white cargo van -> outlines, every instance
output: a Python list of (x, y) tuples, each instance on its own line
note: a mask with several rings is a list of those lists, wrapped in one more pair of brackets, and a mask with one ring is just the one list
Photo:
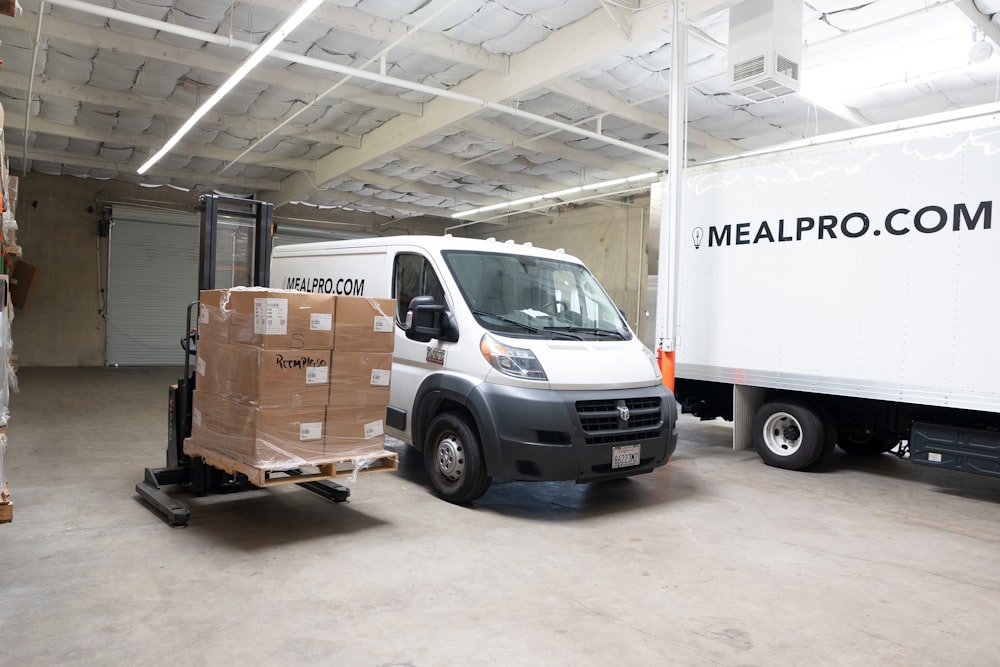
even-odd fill
[(579, 260), (566, 254), (512, 243), (429, 236), (402, 236), (281, 246), (272, 251), (270, 286), (314, 292), (396, 299), (396, 339), (385, 431), (423, 452), (425, 465), (436, 492), (447, 501), (464, 504), (485, 494), (492, 479), (598, 481), (646, 473), (667, 462), (676, 445), (676, 404), (670, 391), (664, 387), (655, 357), (638, 339), (596, 279)]

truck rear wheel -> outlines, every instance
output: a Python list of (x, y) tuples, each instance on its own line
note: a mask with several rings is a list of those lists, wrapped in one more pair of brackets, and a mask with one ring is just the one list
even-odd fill
[(485, 464), (476, 432), (465, 417), (455, 412), (448, 412), (437, 416), (430, 424), (424, 450), (424, 464), (436, 493), (443, 499), (456, 504), (464, 504), (480, 498), (488, 489), (492, 481), (485, 468)]
[(806, 405), (788, 401), (767, 402), (757, 410), (753, 424), (753, 443), (758, 454), (766, 464), (784, 469), (799, 470), (806, 469), (826, 456), (832, 449), (836, 435), (830, 432), (828, 420), (824, 420), (820, 412)]

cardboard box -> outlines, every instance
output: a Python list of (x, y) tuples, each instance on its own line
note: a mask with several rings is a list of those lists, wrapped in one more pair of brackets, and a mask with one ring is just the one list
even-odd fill
[(395, 334), (395, 300), (359, 297), (338, 296), (336, 304), (334, 349), (346, 351), (392, 352), (394, 348)]
[(11, 300), (14, 306), (22, 310), (30, 310), (36, 294), (40, 280), (40, 269), (23, 261), (18, 260), (10, 276), (10, 288)]
[(228, 308), (229, 292), (228, 288), (218, 290), (202, 290), (199, 295), (198, 333), (200, 342), (205, 341), (219, 343), (229, 343), (229, 313)]
[(229, 342), (279, 350), (305, 350), (332, 349), (334, 342), (334, 320), (335, 296), (286, 290), (275, 290), (263, 288), (233, 288), (229, 295)]
[(289, 408), (256, 408), (197, 390), (194, 394), (192, 409), (192, 438), (202, 447), (257, 467), (271, 467), (283, 465), (298, 467), (323, 458), (325, 454), (325, 407)]
[(329, 404), (335, 406), (380, 406), (384, 409), (389, 400), (392, 360), (392, 352), (372, 352), (345, 350), (335, 350), (332, 354), (330, 376), (330, 387)]
[(383, 451), (385, 447), (384, 424), (386, 413), (386, 405), (372, 406), (328, 406), (326, 415), (325, 430), (326, 428), (325, 449), (328, 456), (363, 456)]
[(197, 389), (259, 408), (278, 407), (323, 407), (328, 403), (331, 365), (331, 350), (268, 350), (242, 345), (200, 341), (196, 365)]

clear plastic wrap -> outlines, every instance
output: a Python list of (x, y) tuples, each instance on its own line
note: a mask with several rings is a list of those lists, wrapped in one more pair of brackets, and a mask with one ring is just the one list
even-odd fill
[(256, 407), (298, 407), (325, 406), (329, 400), (331, 350), (265, 350), (249, 346), (204, 341), (199, 343), (196, 367), (198, 389)]
[(303, 350), (332, 349), (334, 344), (334, 311), (337, 298), (332, 295), (260, 288), (234, 288), (229, 291), (228, 305), (229, 331), (229, 342), (255, 346), (265, 349), (290, 349)]
[(337, 296), (334, 332), (334, 350), (343, 351), (392, 352), (394, 348), (395, 334), (394, 322), (395, 300), (364, 297), (355, 297)]
[(214, 455), (257, 469), (274, 470), (350, 461), (355, 478), (360, 471), (385, 469), (384, 423), (391, 376), (395, 304), (394, 300), (348, 297), (261, 288), (234, 288), (201, 292), (196, 388), (192, 409), (192, 435), (184, 447), (203, 456)]
[(201, 391), (195, 391), (192, 408), (192, 439), (199, 448), (213, 451), (250, 466), (264, 468), (301, 466), (325, 460), (325, 406), (302, 408), (256, 408)]

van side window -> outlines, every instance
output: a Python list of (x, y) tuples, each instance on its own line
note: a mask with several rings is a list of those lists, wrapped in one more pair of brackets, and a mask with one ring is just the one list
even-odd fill
[(427, 260), (422, 255), (410, 254), (398, 254), (395, 259), (393, 282), (393, 295), (397, 302), (397, 321), (402, 324), (405, 320), (410, 301), (414, 296), (431, 295), (436, 303), (445, 304), (444, 292), (439, 279)]

